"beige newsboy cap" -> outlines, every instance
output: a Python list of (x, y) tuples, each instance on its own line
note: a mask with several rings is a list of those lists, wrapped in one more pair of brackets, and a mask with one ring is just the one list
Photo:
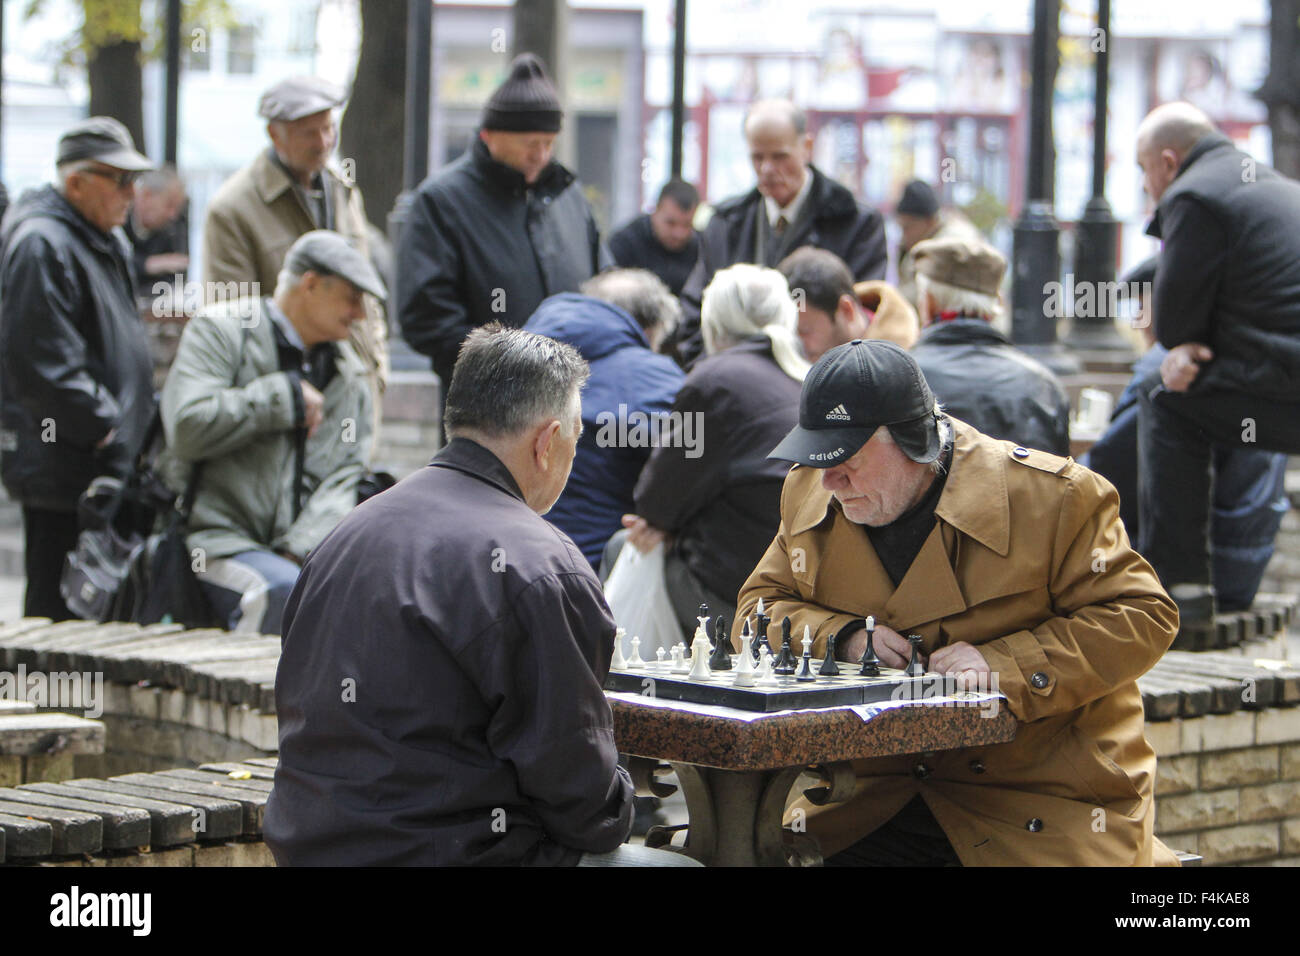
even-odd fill
[(997, 297), (1007, 264), (1005, 258), (995, 249), (986, 243), (967, 239), (943, 238), (921, 241), (914, 246), (912, 252), (917, 274), (955, 287)]

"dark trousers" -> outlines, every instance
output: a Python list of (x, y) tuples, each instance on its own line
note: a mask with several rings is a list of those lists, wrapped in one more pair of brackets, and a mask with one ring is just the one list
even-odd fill
[(917, 795), (889, 821), (853, 845), (825, 860), (825, 867), (886, 866), (961, 866), (960, 861), (947, 838), (922, 798)]
[(78, 523), (76, 512), (62, 512), (22, 507), (25, 544), (24, 560), (27, 583), (24, 605), (24, 615), (31, 617), (47, 617), (55, 621), (69, 620), (75, 617), (68, 609), (61, 595), (59, 585), (66, 555), (77, 547)]
[(1171, 393), (1162, 386), (1157, 371), (1140, 388), (1138, 440), (1139, 468), (1139, 551), (1152, 565), (1166, 589), (1178, 584), (1210, 585), (1211, 579), (1210, 528), (1215, 448), (1242, 448), (1300, 454), (1300, 403), (1278, 404), (1242, 393), (1223, 390)]

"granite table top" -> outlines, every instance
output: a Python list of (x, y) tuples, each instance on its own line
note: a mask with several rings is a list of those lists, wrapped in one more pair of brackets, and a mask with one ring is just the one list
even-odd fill
[(613, 713), (616, 745), (622, 753), (727, 770), (753, 771), (1002, 743), (1014, 739), (1017, 722), (1000, 694), (974, 693), (912, 701), (895, 701), (820, 709), (759, 713), (718, 706), (663, 700), (628, 693), (606, 692)]

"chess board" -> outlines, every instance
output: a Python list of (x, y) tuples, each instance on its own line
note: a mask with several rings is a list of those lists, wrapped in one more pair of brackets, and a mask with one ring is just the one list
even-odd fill
[[(814, 681), (799, 681), (793, 676), (774, 676), (775, 684), (767, 686), (737, 687), (733, 685), (736, 655), (732, 655), (733, 670), (712, 671), (709, 679), (691, 679), (685, 674), (672, 674), (670, 662), (651, 661), (636, 669), (611, 669), (604, 685), (605, 689), (668, 700), (723, 706), (758, 712), (820, 708), (877, 702), (900, 698), (921, 699), (933, 691), (932, 685), (939, 678), (934, 674), (908, 678), (903, 671), (882, 667), (880, 677), (858, 677), (859, 665), (839, 661), (840, 675), (831, 677), (816, 676)], [(821, 665), (821, 660), (813, 660), (811, 669), (815, 676)]]

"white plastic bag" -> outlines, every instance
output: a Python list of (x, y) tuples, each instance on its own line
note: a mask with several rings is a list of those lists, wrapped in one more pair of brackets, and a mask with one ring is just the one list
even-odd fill
[(626, 631), (623, 650), (625, 655), (631, 654), (631, 637), (640, 637), (639, 654), (644, 661), (654, 660), (657, 647), (670, 648), (683, 640), (667, 591), (664, 570), (664, 545), (662, 541), (645, 555), (629, 543), (622, 548), (604, 586), (605, 596), (617, 624)]

